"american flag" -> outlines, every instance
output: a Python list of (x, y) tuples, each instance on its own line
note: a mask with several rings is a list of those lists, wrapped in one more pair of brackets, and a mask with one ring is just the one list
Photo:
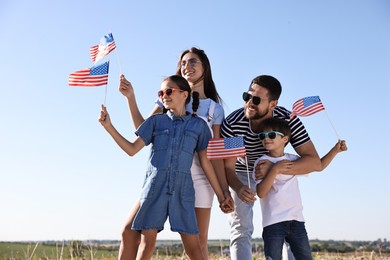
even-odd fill
[(69, 86), (80, 86), (85, 87), (98, 86), (107, 85), (108, 81), (109, 61), (108, 61), (104, 63), (90, 68), (80, 70), (73, 73), (69, 75), (69, 80), (68, 82)]
[(110, 33), (101, 38), (101, 39), (98, 45), (97, 45), (90, 47), (90, 53), (92, 61), (95, 63), (107, 55), (111, 52), (116, 48), (116, 46), (112, 33)]
[(208, 144), (207, 151), (207, 158), (211, 160), (222, 159), (237, 157), (241, 157), (246, 156), (246, 148), (245, 148), (243, 136), (234, 136), (236, 137), (223, 138), (219, 138), (211, 139)]
[(293, 104), (292, 111), (290, 118), (291, 119), (295, 116), (309, 116), (318, 112), (325, 109), (319, 97), (320, 96), (312, 96), (308, 97), (302, 98), (298, 100)]

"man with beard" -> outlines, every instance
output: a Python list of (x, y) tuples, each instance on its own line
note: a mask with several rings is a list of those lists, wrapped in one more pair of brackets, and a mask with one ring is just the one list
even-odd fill
[[(254, 228), (253, 223), (253, 204), (256, 199), (255, 196), (256, 183), (252, 178), (248, 178), (248, 172), (252, 173), (254, 163), (261, 155), (267, 152), (259, 139), (258, 135), (261, 131), (262, 122), (266, 119), (271, 117), (280, 118), (288, 121), (291, 129), (291, 138), (290, 142), (296, 152), (301, 158), (293, 162), (293, 166), (283, 174), (302, 174), (321, 170), (321, 162), (318, 154), (304, 126), (298, 117), (290, 118), (291, 112), (284, 108), (277, 105), (282, 89), (280, 82), (274, 77), (267, 75), (262, 75), (253, 79), (249, 87), (248, 91), (243, 93), (244, 107), (232, 112), (224, 121), (221, 128), (221, 136), (225, 138), (235, 136), (244, 136), (247, 157), (238, 158), (224, 159), (227, 180), (232, 190), (232, 194), (235, 204), (235, 211), (229, 214), (230, 234), (230, 252), (232, 260), (248, 260), (252, 259), (252, 250), (251, 239)], [(256, 167), (256, 179), (260, 179), (264, 177), (272, 165), (269, 161), (265, 161)]]

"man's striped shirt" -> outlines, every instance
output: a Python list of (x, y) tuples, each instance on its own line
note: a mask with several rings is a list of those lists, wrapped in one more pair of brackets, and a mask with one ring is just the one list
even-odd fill
[[(223, 122), (221, 129), (221, 136), (224, 138), (235, 136), (244, 136), (249, 172), (253, 172), (253, 166), (256, 159), (267, 152), (262, 143), (258, 138), (258, 133), (252, 132), (249, 120), (245, 117), (244, 108), (240, 108), (231, 113)], [(273, 117), (283, 119), (289, 122), (289, 125), (291, 129), (291, 136), (290, 143), (295, 148), (310, 141), (310, 138), (303, 124), (297, 116), (290, 120), (290, 115), (292, 113), (283, 107), (277, 106), (273, 112)], [(244, 157), (237, 158), (236, 167), (236, 171), (247, 171), (246, 161)]]

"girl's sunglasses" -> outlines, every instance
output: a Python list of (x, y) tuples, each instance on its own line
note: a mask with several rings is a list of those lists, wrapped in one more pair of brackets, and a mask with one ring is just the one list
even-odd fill
[(167, 96), (170, 96), (174, 91), (178, 91), (183, 92), (183, 90), (176, 88), (166, 88), (168, 89), (158, 91), (157, 95), (158, 95), (159, 98), (163, 97), (166, 93)]
[(281, 135), (279, 136), (284, 137), (285, 135), (283, 133), (275, 131), (271, 131), (273, 132), (262, 132), (258, 134), (258, 137), (260, 141), (262, 141), (267, 137), (272, 140), (276, 138), (277, 135)]
[(247, 102), (251, 99), (252, 99), (252, 103), (255, 105), (259, 105), (261, 101), (261, 98), (256, 96), (253, 96), (247, 92), (243, 92), (243, 93), (242, 97), (245, 102)]

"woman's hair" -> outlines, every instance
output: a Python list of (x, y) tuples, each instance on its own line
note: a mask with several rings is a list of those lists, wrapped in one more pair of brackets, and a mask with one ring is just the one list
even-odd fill
[(287, 121), (283, 119), (271, 117), (272, 118), (268, 118), (263, 121), (261, 127), (261, 131), (271, 131), (269, 130), (280, 132), (284, 134), (284, 135), (288, 137), (288, 142), (284, 145), (287, 145), (290, 140), (291, 136), (291, 130), (289, 125)]
[[(187, 80), (181, 76), (179, 75), (173, 75), (164, 79), (163, 82), (169, 80), (175, 83), (179, 89), (184, 91), (188, 92), (188, 95), (185, 104), (187, 104), (190, 102), (191, 98), (191, 89)], [(193, 111), (193, 115), (194, 113), (195, 115), (199, 105), (199, 94), (198, 92), (194, 92), (192, 95), (193, 99), (193, 106), (192, 104)], [(163, 113), (166, 113), (167, 111), (164, 106), (163, 108)]]
[(199, 106), (199, 93), (195, 91), (192, 94), (192, 100), (193, 98), (192, 107), (193, 114), (194, 116), (197, 115), (197, 110)]
[(206, 97), (211, 99), (220, 104), (222, 103), (222, 100), (216, 89), (212, 76), (210, 63), (208, 58), (204, 51), (204, 50), (194, 47), (191, 48), (184, 51), (183, 51), (178, 62), (176, 74), (181, 76), (181, 63), (184, 56), (188, 53), (193, 53), (197, 55), (202, 64), (204, 71), (203, 75), (202, 76), (199, 80), (199, 81), (203, 79), (204, 83), (204, 90)]

